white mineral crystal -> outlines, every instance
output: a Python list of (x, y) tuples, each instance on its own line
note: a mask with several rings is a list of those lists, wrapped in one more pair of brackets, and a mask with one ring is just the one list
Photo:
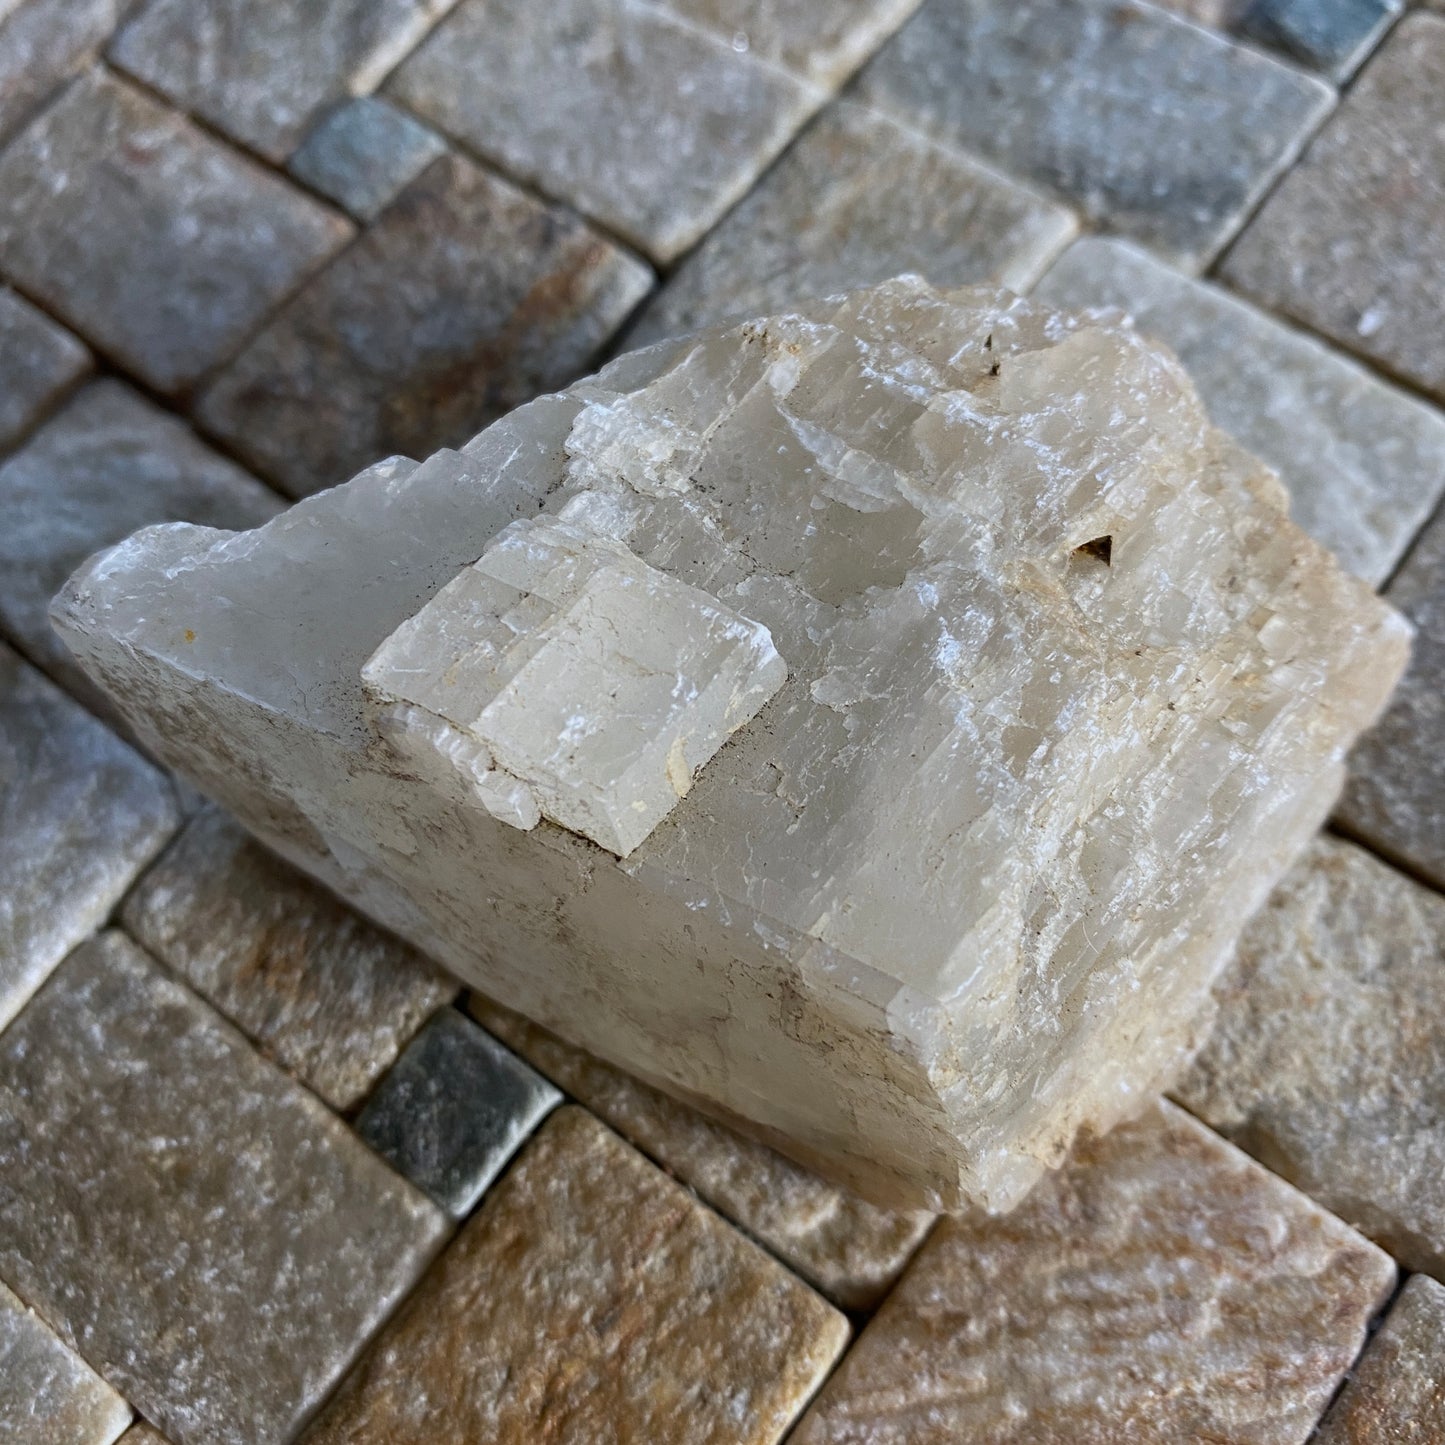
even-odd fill
[(994, 291), (941, 294), (910, 278), (630, 355), (566, 393), (521, 407), (458, 452), (384, 463), (247, 534), (178, 525), (149, 528), (82, 567), (55, 604), (57, 626), (152, 748), (236, 812), (259, 836), (503, 1004), (884, 1202), (1007, 1209), (1083, 1128), (1106, 1129), (1170, 1080), (1202, 1036), (1205, 999), (1238, 931), (1330, 809), (1349, 742), (1378, 714), (1407, 656), (1408, 626), (1289, 521), (1277, 479), (1210, 424), (1178, 363), (1119, 321), (1071, 318)]

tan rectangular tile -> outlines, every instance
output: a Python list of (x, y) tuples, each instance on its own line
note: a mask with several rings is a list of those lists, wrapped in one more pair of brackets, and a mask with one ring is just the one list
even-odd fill
[(575, 1098), (587, 1106), (844, 1309), (870, 1309), (895, 1281), (934, 1219), (928, 1212), (883, 1209), (820, 1177), (764, 1145), (743, 1136), (540, 1029), (518, 1015), (473, 994), (470, 1008), (484, 1025)]
[(1208, 1441), (1231, 1445), (1302, 1445), (1363, 1342), (1368, 1320), (1389, 1294), (1395, 1271), (1386, 1255), (1182, 1112), (1164, 1104), (1099, 1140), (1086, 1142), (1063, 1172), (1043, 1183), (1015, 1213), (998, 1218), (948, 1220), (936, 1230), (791, 1439), (790, 1445), (1017, 1445)]
[(456, 995), (456, 982), (414, 949), (369, 923), (305, 876), (262, 847), (221, 811), (209, 808), (194, 819), (126, 900), (123, 924), (145, 946), (259, 1043), (263, 1051), (341, 1111), (360, 1103), (427, 1018)]
[(180, 1445), (279, 1445), (290, 1439), (424, 1268), (448, 1227), (444, 1216), (389, 1169), (317, 1100), (260, 1058), (240, 1034), (121, 935), (109, 933), (72, 954), (0, 1039), (0, 1276), (41, 1311), (63, 1339)]
[(849, 1327), (840, 1314), (589, 1115), (571, 1106), (554, 1114), (355, 1371), (305, 1441), (309, 1445), (432, 1445), (445, 1441), (486, 1441), (490, 1445), (536, 1445), (540, 1442), (654, 1442), (658, 1445), (762, 1445), (778, 1441), (844, 1347)]

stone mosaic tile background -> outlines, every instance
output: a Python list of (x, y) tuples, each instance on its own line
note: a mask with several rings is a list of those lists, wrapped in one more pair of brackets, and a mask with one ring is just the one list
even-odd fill
[[(27, 1445), (593, 1443), (1261, 1442), (1445, 1441), (1445, 415), (1445, 6), (1381, 0), (0, 0), (0, 1440)], [(624, 346), (910, 268), (943, 285), (992, 280), (1072, 307), (1119, 306), (1182, 355), (1216, 418), (1279, 469), (1299, 517), (1421, 629), (1414, 667), (1384, 723), (1358, 747), (1334, 823), (1250, 927), (1220, 992), (1221, 1025), (1173, 1099), (1098, 1142), (1003, 1221), (878, 1210), (472, 994), (247, 840), (229, 820), (142, 758), (48, 633), (45, 602), (85, 554), (153, 520), (247, 527), (390, 452), (425, 456)]]

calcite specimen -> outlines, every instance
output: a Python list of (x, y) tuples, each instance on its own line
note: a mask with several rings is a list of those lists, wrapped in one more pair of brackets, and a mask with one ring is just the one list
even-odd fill
[(268, 842), (506, 1005), (886, 1204), (1009, 1207), (1088, 1125), (1107, 1128), (1170, 1078), (1199, 1039), (1201, 1009), (1236, 933), (1329, 809), (1349, 742), (1379, 711), (1406, 658), (1409, 627), (1286, 518), (1281, 484), (1210, 423), (1178, 363), (1124, 325), (1076, 319), (992, 290), (942, 294), (909, 278), (629, 355), (567, 392), (519, 408), (459, 451), (385, 462), (250, 533), (151, 527), (88, 563), (64, 589), (53, 614), (67, 641), (161, 758), (186, 770)]

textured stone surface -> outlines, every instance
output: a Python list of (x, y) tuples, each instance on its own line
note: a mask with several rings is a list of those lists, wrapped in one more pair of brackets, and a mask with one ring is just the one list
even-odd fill
[(410, 50), (453, 0), (329, 0), (320, 4), (254, 4), (247, 0), (147, 0), (116, 36), (109, 57), (187, 111), (200, 116), (275, 163), (283, 162), (301, 139), (310, 120), (329, 102), (373, 87)]
[[(1280, 484), (1208, 422), (1178, 364), (1125, 327), (1084, 324), (992, 291), (939, 294), (913, 279), (623, 359), (570, 393), (518, 409), (459, 452), (382, 466), (251, 533), (227, 536), (181, 526), (143, 532), (72, 578), (55, 617), (144, 739), (268, 840), (497, 1000), (615, 1063), (888, 1203), (932, 1208), (970, 1198), (1006, 1207), (1061, 1156), (1073, 1132), (1129, 1113), (1181, 1064), (1238, 928), (1321, 821), (1342, 776), (1343, 750), (1378, 712), (1405, 661), (1406, 625), (1284, 517)], [(369, 658), (520, 516), (586, 520), (656, 570), (766, 627), (791, 672), (784, 689), (689, 780), (673, 812), (623, 861), (554, 824), (523, 831), (454, 785), (475, 758), (446, 735), (427, 773), (370, 716), (361, 677)], [(612, 722), (602, 693), (566, 723), (578, 744)], [(531, 601), (513, 619), (526, 632), (540, 603)], [(476, 665), (458, 636), (457, 675)]]
[(1318, 80), (1130, 0), (930, 0), (863, 71), (859, 98), (904, 117), (1011, 172), (1058, 190), (1099, 224), (1134, 235), (1171, 259), (1198, 266), (1208, 261), (1296, 154), (1333, 103), (1331, 90)]
[(795, 0), (782, 6), (771, 0), (669, 0), (668, 10), (718, 32), (738, 50), (792, 70), (820, 85), (835, 86), (873, 51), (916, 8), (919, 0)]
[(1223, 275), (1244, 291), (1445, 400), (1445, 330), (1430, 322), (1445, 309), (1445, 251), (1438, 242), (1445, 223), (1445, 131), (1439, 123), (1439, 96), (1445, 84), (1445, 18), (1415, 14), (1400, 24), (1368, 65), (1299, 166), (1277, 188), (1225, 260)]
[(1067, 209), (869, 108), (841, 101), (824, 112), (749, 194), (684, 262), (646, 309), (628, 341), (639, 345), (720, 322), (789, 307), (798, 301), (916, 271), (941, 288), (991, 281), (1025, 290), (1075, 233), (1076, 223)]
[(1065, 1170), (1004, 1220), (943, 1222), (824, 1390), (789, 1445), (1000, 1445), (1005, 1442), (1219, 1441), (1239, 1445), (1302, 1445), (1364, 1340), (1368, 1320), (1389, 1295), (1395, 1269), (1384, 1254), (1179, 1111), (1161, 1105), (1138, 1120), (1084, 1146)]
[(1427, 528), (1389, 589), (1388, 596), (1415, 624), (1417, 631), (1410, 667), (1388, 711), (1351, 753), (1346, 786), (1337, 817), (1350, 832), (1445, 889), (1445, 753), (1439, 742), (1445, 735), (1445, 518), (1442, 514)]
[(71, 1345), (180, 1445), (216, 1442), (256, 1445), (287, 1441), (419, 1274), (447, 1228), (444, 1216), (376, 1159), (324, 1106), (259, 1057), (235, 1031), (119, 934), (109, 934), (77, 950), (0, 1039), (0, 1273), (43, 1312)]
[(139, 1422), (130, 1429), (122, 1438), (121, 1445), (171, 1445), (153, 1426), (145, 1422)]
[(13, 446), (90, 367), (90, 356), (85, 347), (43, 313), (7, 288), (0, 287), (0, 451)]
[(348, 222), (126, 83), (95, 72), (79, 80), (0, 155), (0, 269), (102, 350), (160, 391), (181, 390), (236, 348), (263, 315), (351, 234)]
[(236, 465), (204, 445), (185, 422), (153, 404), (116, 379), (101, 379), (86, 387), (0, 467), (0, 511), (6, 523), (0, 530), (0, 627), (35, 661), (87, 701), (94, 691), (50, 626), (47, 605), (67, 576), (88, 556), (147, 523), (178, 520), (226, 528), (257, 526), (281, 510), (280, 499)]
[(5, 1026), (66, 953), (103, 922), (139, 872), (160, 849), (178, 821), (170, 784), (128, 747), (4, 647), (0, 645), (0, 1029)]
[(341, 482), (356, 469), (390, 453), (424, 456), (440, 445), (458, 444), (501, 412), (576, 375), (647, 290), (651, 277), (646, 267), (566, 213), (542, 203), (459, 157), (439, 159), (411, 185), (351, 249), (284, 309), (204, 397), (200, 412), (205, 422), (294, 495)]
[(935, 1218), (926, 1212), (884, 1210), (804, 1169), (770, 1148), (748, 1139), (566, 1043), (474, 993), (469, 1006), (483, 1024), (578, 1101), (599, 1116), (839, 1306), (852, 1310), (870, 1309), (893, 1284)]
[(523, 1142), (562, 1097), (555, 1088), (502, 1045), (454, 1009), (444, 1009), (435, 1014), (375, 1092), (356, 1122), (359, 1134), (397, 1169), (457, 1219), (468, 1215)]
[(1142, 331), (1167, 343), (1184, 363), (1214, 422), (1279, 472), (1290, 493), (1290, 512), (1296, 522), (1336, 553), (1349, 569), (1376, 585), (1383, 583), (1445, 490), (1445, 418), (1315, 340), (1280, 323), (1213, 285), (1187, 278), (1125, 242), (1086, 237), (1070, 249), (1035, 290), (1037, 298), (1061, 307), (1115, 306), (1131, 314)]
[(76, 1355), (57, 1338), (51, 1329), (0, 1283), (0, 1437), (19, 1445), (111, 1445), (132, 1419), (127, 1404)]
[(372, 926), (254, 842), (220, 812), (209, 809), (198, 815), (127, 899), (122, 921), (137, 939), (260, 1044), (260, 1048), (336, 1108), (346, 1111), (361, 1101), (428, 1016), (455, 995), (455, 984), (410, 948)]
[(569, 1107), (554, 1114), (351, 1377), (306, 1440), (306, 1445), (430, 1445), (441, 1440), (483, 1440), (500, 1445), (532, 1445), (536, 1442), (735, 1442), (740, 1445), (777, 1442), (845, 1345), (849, 1329), (843, 1317), (587, 1114)]
[(1314, 1445), (1432, 1445), (1445, 1438), (1445, 1288), (1424, 1275), (1410, 1278), (1316, 1436)]
[(294, 178), (327, 197), (360, 220), (372, 221), (424, 168), (446, 151), (442, 139), (415, 119), (383, 101), (370, 96), (349, 99), (321, 116), (287, 166)]
[(1375, 1239), (1408, 1267), (1445, 1274), (1445, 1032), (1439, 1023), (1445, 1006), (1445, 899), (1404, 877), (1352, 844), (1325, 838), (1296, 866), (1242, 936), (1238, 959), (1219, 986), (1220, 1023), (1177, 1091), (1185, 1105), (1276, 1171)]
[(17, 130), (60, 84), (83, 67), (114, 28), (120, 8), (116, 0), (18, 0), (8, 0), (0, 9), (0, 143)]
[(546, 194), (566, 201), (663, 262), (678, 256), (738, 200), (824, 96), (821, 91), (736, 49), (730, 41), (674, 18), (645, 0), (558, 0), (543, 6), (528, 0), (463, 0), (389, 82), (389, 92), (444, 131)]

